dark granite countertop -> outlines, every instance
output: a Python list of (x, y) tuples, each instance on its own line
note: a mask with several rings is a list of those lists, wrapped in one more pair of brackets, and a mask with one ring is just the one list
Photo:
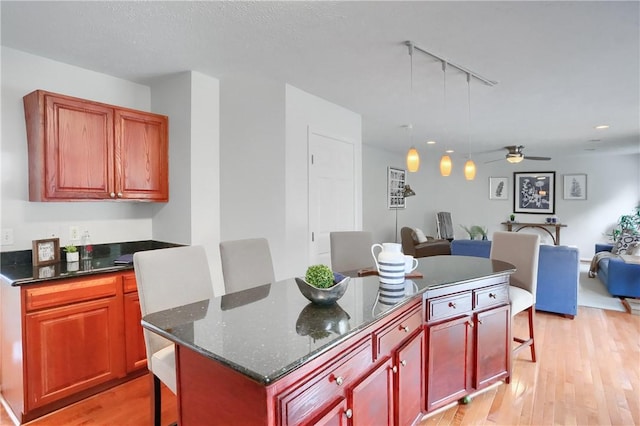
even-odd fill
[(61, 252), (61, 262), (51, 265), (34, 268), (32, 264), (31, 250), (26, 250), (0, 253), (0, 276), (4, 282), (14, 286), (28, 285), (53, 280), (133, 269), (133, 264), (115, 265), (114, 260), (122, 255), (136, 253), (134, 252), (180, 246), (176, 244), (152, 240), (102, 244), (94, 244), (93, 258), (88, 261), (82, 260), (69, 265), (65, 260), (65, 253)]
[(460, 256), (435, 256), (419, 259), (419, 270), (425, 278), (405, 280), (404, 293), (393, 306), (379, 303), (379, 282), (377, 276), (352, 278), (343, 297), (332, 306), (324, 307), (312, 304), (301, 294), (293, 278), (235, 293), (147, 315), (142, 320), (143, 326), (177, 343), (190, 348), (209, 358), (219, 361), (263, 384), (267, 384), (277, 380), (304, 363), (334, 347), (381, 318), (413, 300), (426, 291), (479, 278), (510, 274), (515, 268), (508, 263), (481, 258)]

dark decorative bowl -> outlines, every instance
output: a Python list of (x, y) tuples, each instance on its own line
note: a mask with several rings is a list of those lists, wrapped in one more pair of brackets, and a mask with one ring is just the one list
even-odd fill
[(311, 302), (321, 305), (328, 305), (334, 303), (343, 296), (347, 288), (350, 277), (346, 277), (338, 274), (334, 274), (338, 282), (331, 287), (327, 288), (318, 288), (306, 282), (304, 278), (296, 277), (295, 280), (301, 293)]

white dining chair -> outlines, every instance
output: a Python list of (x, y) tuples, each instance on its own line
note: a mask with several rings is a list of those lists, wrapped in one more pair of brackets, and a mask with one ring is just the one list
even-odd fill
[(219, 243), (223, 277), (226, 294), (233, 293), (266, 284), (273, 283), (275, 279), (271, 254), (268, 241), (264, 238), (255, 238), (251, 239), (229, 240)]
[(538, 267), (540, 239), (539, 235), (513, 232), (495, 232), (492, 237), (490, 258), (507, 262), (515, 266), (516, 270), (510, 277), (509, 294), (512, 317), (521, 312), (526, 311), (528, 315), (529, 337), (525, 339), (513, 336), (513, 340), (519, 344), (513, 350), (513, 357), (523, 349), (530, 347), (532, 361), (536, 362), (536, 356), (534, 336), (535, 305), (536, 299)]
[(373, 243), (372, 233), (367, 231), (341, 231), (339, 232), (330, 232), (330, 247), (331, 267), (333, 271), (338, 272), (356, 271), (357, 270), (374, 266), (375, 262), (371, 253), (371, 247)]
[[(203, 246), (185, 246), (181, 247), (135, 252), (133, 260), (142, 316), (172, 308), (213, 298), (213, 288), (206, 254)], [(151, 408), (154, 425), (159, 426), (161, 422), (161, 389), (160, 382), (164, 383), (173, 393), (177, 395), (174, 343), (146, 329), (143, 329), (147, 358), (147, 366), (151, 374), (152, 386)]]

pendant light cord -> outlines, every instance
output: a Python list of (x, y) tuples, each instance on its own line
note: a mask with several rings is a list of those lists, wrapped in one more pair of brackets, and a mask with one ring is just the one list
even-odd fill
[(467, 73), (468, 93), (468, 158), (471, 159), (470, 146), (471, 124), (471, 87), (470, 80), (471, 82), (471, 77), (470, 73)]

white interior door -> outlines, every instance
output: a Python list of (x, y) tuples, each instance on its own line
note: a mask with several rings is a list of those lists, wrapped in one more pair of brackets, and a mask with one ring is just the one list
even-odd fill
[(310, 244), (309, 255), (310, 264), (323, 264), (330, 265), (330, 250), (329, 233), (333, 231), (344, 231), (355, 230), (356, 193), (355, 180), (355, 147), (353, 143), (308, 130), (309, 158), (309, 240)]

